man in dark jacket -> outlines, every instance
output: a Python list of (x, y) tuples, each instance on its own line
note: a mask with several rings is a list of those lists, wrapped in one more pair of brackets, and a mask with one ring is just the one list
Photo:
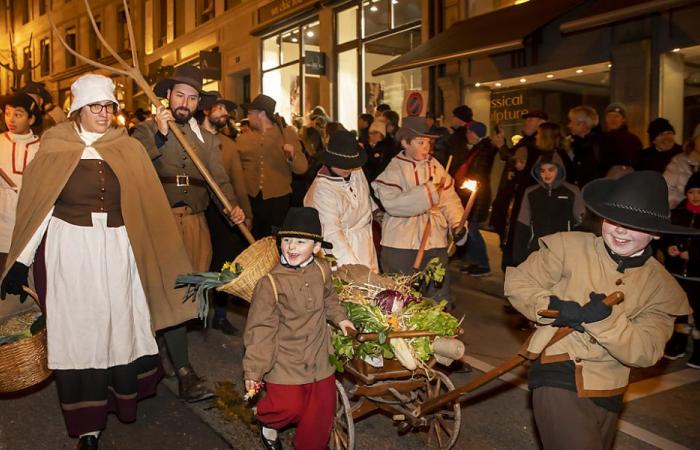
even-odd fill
[(683, 147), (675, 142), (675, 129), (667, 119), (659, 117), (650, 122), (647, 130), (651, 146), (641, 151), (635, 170), (654, 170), (663, 173), (666, 167), (672, 158), (683, 151)]
[(601, 156), (602, 170), (606, 173), (614, 166), (620, 166), (635, 167), (640, 153), (642, 149), (642, 144), (638, 137), (629, 131), (627, 124), (626, 108), (620, 103), (612, 103), (605, 109), (605, 123), (607, 131), (603, 135)]
[(599, 117), (595, 109), (587, 106), (578, 106), (571, 109), (568, 114), (569, 120), (568, 126), (571, 132), (569, 139), (571, 150), (573, 157), (572, 161), (573, 173), (567, 173), (568, 180), (572, 183), (581, 188), (594, 179), (605, 176), (605, 172), (601, 168), (601, 135), (598, 130)]
[[(457, 169), (463, 164), (466, 159), (468, 150), (467, 133), (467, 127), (473, 120), (473, 114), (471, 108), (465, 105), (461, 105), (453, 110), (452, 126), (453, 131), (447, 140), (447, 159), (452, 156), (452, 164), (449, 170), (450, 175), (454, 175)], [(441, 162), (445, 165), (447, 161)]]

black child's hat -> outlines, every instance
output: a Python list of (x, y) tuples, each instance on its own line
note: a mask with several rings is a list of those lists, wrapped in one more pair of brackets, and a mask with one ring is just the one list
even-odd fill
[(32, 115), (35, 119), (33, 126), (41, 126), (42, 122), (42, 114), (40, 106), (32, 96), (27, 93), (22, 92), (18, 92), (13, 94), (0, 97), (0, 107), (4, 110), (6, 106), (19, 107), (24, 109), (31, 118)]
[(321, 243), (322, 247), (328, 249), (332, 249), (332, 244), (323, 240), (322, 228), (317, 209), (309, 207), (292, 207), (287, 214), (281, 227), (274, 232), (278, 240), (284, 237), (295, 237), (305, 239), (311, 239)]
[(338, 130), (330, 135), (329, 141), (326, 149), (319, 154), (318, 158), (322, 163), (328, 167), (335, 167), (348, 170), (358, 168), (363, 166), (367, 159), (366, 151), (359, 145), (353, 133), (346, 130)]
[(618, 179), (598, 179), (590, 182), (583, 189), (583, 198), (588, 208), (598, 215), (608, 220), (631, 228), (653, 233), (680, 234), (700, 234), (700, 230), (676, 225), (670, 223), (670, 212), (668, 200), (668, 188), (665, 179), (657, 171), (639, 171), (628, 174)]

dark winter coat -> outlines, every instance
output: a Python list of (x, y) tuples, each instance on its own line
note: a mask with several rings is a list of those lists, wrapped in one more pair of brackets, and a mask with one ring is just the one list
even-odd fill
[(628, 130), (627, 126), (625, 125), (615, 130), (611, 130), (604, 133), (601, 146), (602, 164), (602, 169), (605, 175), (611, 167), (618, 165), (636, 167), (642, 148), (642, 144), (639, 138)]
[[(566, 171), (560, 156), (556, 153), (547, 153), (539, 158), (531, 170), (532, 177), (536, 180), (537, 184), (526, 189), (523, 198), (518, 217), (513, 244), (513, 264), (517, 265), (524, 261), (530, 253), (539, 249), (539, 238), (558, 232), (571, 231), (580, 223), (585, 208), (580, 190), (574, 185), (565, 181)], [(558, 168), (557, 178), (549, 185), (545, 184), (540, 175), (540, 166), (544, 163), (555, 164)]]
[[(461, 166), (457, 166), (457, 173), (455, 173), (455, 186), (459, 188), (465, 179), (472, 179), (478, 182), (477, 198), (469, 217), (469, 221), (484, 222), (488, 217), (491, 201), (491, 187), (490, 183), (491, 173), (495, 157), (498, 152), (498, 148), (493, 144), (489, 138), (484, 138), (476, 144), (468, 151), (467, 156), (463, 161)], [(458, 193), (465, 203), (468, 196), (464, 197), (465, 192), (460, 189), (458, 189)], [(455, 164), (455, 160), (453, 159), (453, 168)]]
[[(664, 261), (666, 269), (674, 275), (682, 277), (696, 277), (700, 278), (700, 237), (672, 235), (667, 235), (662, 238), (662, 247), (664, 254)], [(700, 213), (694, 213), (687, 208), (687, 199), (685, 199), (671, 212), (671, 221), (673, 224), (685, 226), (693, 228), (700, 228)], [(679, 257), (671, 257), (668, 253), (668, 248), (673, 245), (677, 246), (681, 252), (688, 251), (689, 259), (687, 262)]]
[(573, 154), (572, 168), (573, 172), (572, 174), (567, 173), (570, 182), (581, 188), (591, 181), (598, 178), (605, 176), (605, 171), (601, 166), (601, 141), (602, 137), (597, 130), (592, 130), (583, 137), (575, 136), (571, 136), (571, 147)]
[(363, 168), (363, 170), (367, 178), (368, 183), (371, 183), (386, 167), (391, 159), (398, 154), (397, 145), (396, 141), (392, 138), (388, 136), (381, 140), (374, 146), (367, 145), (366, 149), (367, 153), (367, 160)]
[(635, 170), (652, 170), (663, 173), (673, 157), (683, 152), (683, 147), (676, 143), (669, 151), (658, 151), (654, 145), (642, 150), (640, 153)]
[(469, 153), (467, 135), (466, 137), (467, 127), (456, 127), (447, 140), (447, 157), (452, 156), (452, 163), (449, 172), (453, 177), (457, 170), (465, 161), (467, 157), (468, 151)]

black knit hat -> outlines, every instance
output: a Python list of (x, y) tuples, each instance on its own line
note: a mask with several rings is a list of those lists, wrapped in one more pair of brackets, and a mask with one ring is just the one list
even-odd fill
[(656, 137), (662, 133), (668, 131), (672, 131), (675, 135), (675, 130), (674, 128), (667, 119), (660, 117), (655, 119), (649, 123), (647, 131), (649, 136), (649, 141), (653, 142)]
[(310, 239), (321, 243), (322, 247), (328, 249), (332, 249), (332, 244), (323, 240), (322, 229), (318, 212), (316, 209), (309, 207), (291, 207), (288, 212), (281, 227), (274, 232), (278, 240), (285, 237), (293, 237), (305, 239)]
[(690, 189), (696, 188), (700, 188), (700, 172), (695, 172), (688, 180), (684, 189), (684, 194), (688, 195), (687, 194)]
[(452, 113), (456, 117), (465, 122), (469, 122), (473, 121), (473, 113), (471, 108), (465, 105), (461, 105), (454, 109)]
[(326, 149), (318, 154), (318, 160), (328, 167), (336, 167), (340, 169), (354, 169), (363, 166), (367, 159), (366, 151), (360, 146), (353, 133), (346, 130), (338, 130), (330, 135), (329, 141)]
[(590, 182), (583, 189), (583, 199), (589, 209), (599, 216), (627, 227), (653, 233), (682, 234), (700, 234), (700, 230), (676, 225), (670, 223), (670, 213), (668, 199), (668, 188), (665, 179), (657, 171), (637, 171), (617, 179), (598, 179)]

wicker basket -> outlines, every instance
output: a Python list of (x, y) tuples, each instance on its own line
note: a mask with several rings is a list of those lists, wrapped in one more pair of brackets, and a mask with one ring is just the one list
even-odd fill
[[(46, 330), (44, 329), (30, 337), (8, 344), (0, 346), (0, 393), (9, 393), (19, 391), (44, 381), (52, 373), (48, 368)], [(32, 290), (24, 289), (36, 300), (36, 295)]]
[(267, 237), (257, 241), (240, 254), (233, 262), (241, 266), (243, 270), (240, 275), (229, 283), (218, 288), (217, 290), (226, 292), (244, 299), (249, 302), (251, 301), (254, 288), (260, 278), (266, 276), (279, 261), (279, 254), (275, 237)]

